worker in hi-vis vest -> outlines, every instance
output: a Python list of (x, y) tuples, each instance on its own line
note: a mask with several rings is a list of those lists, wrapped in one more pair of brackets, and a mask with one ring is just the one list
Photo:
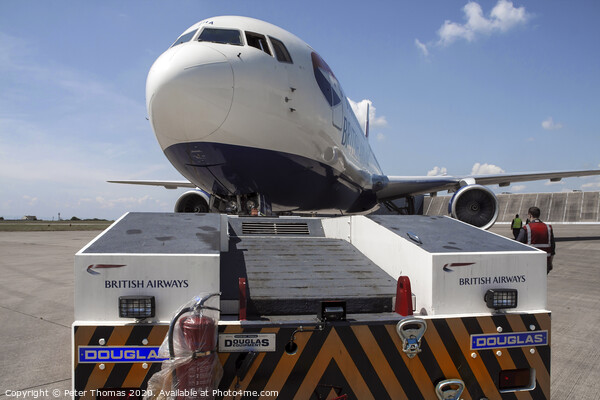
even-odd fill
[(552, 263), (555, 253), (555, 241), (551, 224), (543, 223), (539, 218), (541, 213), (539, 207), (530, 207), (528, 211), (528, 218), (532, 221), (523, 227), (520, 232), (517, 241), (528, 244), (546, 252), (547, 254), (547, 272), (548, 274), (553, 267)]
[(511, 228), (513, 232), (514, 239), (516, 240), (523, 225), (523, 223), (518, 214), (517, 213), (514, 219), (513, 219), (511, 224)]

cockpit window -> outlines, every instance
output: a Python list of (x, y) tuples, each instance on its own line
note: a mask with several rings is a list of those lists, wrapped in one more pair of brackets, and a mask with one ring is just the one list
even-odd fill
[(271, 55), (271, 53), (266, 40), (265, 36), (263, 35), (251, 32), (245, 32), (246, 38), (248, 45), (256, 48), (263, 51), (268, 54)]
[(312, 52), (311, 55), (315, 78), (322, 92), (331, 107), (337, 106), (341, 101), (342, 95), (340, 86), (336, 78), (331, 69), (327, 64), (316, 52)]
[(206, 42), (211, 42), (216, 43), (237, 45), (241, 46), (242, 44), (241, 36), (240, 31), (231, 29), (204, 28), (199, 37), (197, 41)]
[(197, 31), (198, 30), (194, 30), (180, 36), (172, 45), (171, 47), (190, 41)]
[(292, 59), (287, 49), (283, 43), (279, 40), (269, 36), (269, 38), (271, 41), (275, 54), (276, 57), (278, 61), (286, 63), (293, 63)]

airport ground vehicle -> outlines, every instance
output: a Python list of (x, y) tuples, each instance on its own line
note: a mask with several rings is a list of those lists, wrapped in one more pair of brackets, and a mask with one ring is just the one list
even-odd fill
[[(73, 384), (76, 399), (134, 398), (149, 394), (148, 382), (165, 365), (175, 366), (164, 375), (177, 384), (164, 392), (182, 399), (189, 395), (181, 367), (195, 370), (196, 394), (208, 394), (207, 398), (356, 399), (473, 399), (550, 398), (550, 313), (546, 308), (546, 269), (544, 252), (446, 217), (416, 216), (353, 216), (329, 218), (285, 217), (243, 217), (212, 214), (128, 213), (76, 254), (75, 261), (75, 321), (73, 325)], [(171, 324), (174, 337), (179, 325), (183, 340), (168, 341)], [(201, 380), (210, 378), (219, 382), (212, 393)], [(182, 357), (182, 348), (193, 342), (184, 337), (198, 339)], [(166, 341), (170, 354), (158, 349)]]

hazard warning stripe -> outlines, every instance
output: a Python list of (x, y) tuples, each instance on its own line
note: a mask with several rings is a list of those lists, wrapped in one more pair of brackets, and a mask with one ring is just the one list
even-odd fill
[[(272, 359), (271, 366), (276, 360), (276, 364), (272, 370), (272, 373), (262, 390), (281, 392), (287, 377), (289, 377), (299, 358), (297, 355), (302, 353), (310, 337), (308, 334), (301, 334), (296, 336), (295, 342), (298, 347), (298, 352), (294, 355), (283, 354), (277, 361), (277, 353), (273, 353), (273, 355), (269, 358)], [(285, 348), (285, 346), (288, 342), (294, 329), (282, 329), (277, 336), (277, 349)]]
[(445, 376), (437, 360), (428, 343), (427, 339), (423, 339), (421, 343), (421, 351), (418, 358), (420, 360), (430, 382), (435, 382), (441, 380), (443, 380)]
[(376, 341), (379, 345), (388, 363), (391, 367), (397, 380), (401, 386), (403, 391), (407, 398), (419, 400), (424, 398), (418, 389), (413, 377), (408, 369), (396, 347), (394, 340), (390, 336), (384, 325), (375, 325), (369, 327)]
[[(99, 375), (105, 375), (104, 384), (100, 387), (121, 387), (122, 379), (130, 370), (131, 366), (127, 364), (120, 364), (107, 363), (104, 371), (101, 371)], [(107, 346), (111, 346), (126, 345), (128, 340), (132, 333), (134, 326), (127, 326), (120, 329), (115, 329), (110, 337), (107, 341)], [(86, 387), (87, 390), (95, 388), (93, 387)]]
[[(115, 365), (111, 374), (106, 381), (106, 387), (141, 387), (145, 373), (142, 376), (141, 372), (147, 372), (142, 368), (140, 363), (136, 363), (132, 365), (119, 363)], [(148, 337), (152, 330), (153, 326), (136, 326), (129, 336), (125, 344), (126, 345), (140, 345), (142, 340)], [(124, 384), (127, 379), (132, 384), (129, 386)]]
[[(280, 390), (280, 386), (285, 382), (285, 378), (293, 366), (284, 364), (286, 359), (291, 359), (294, 363), (298, 358), (292, 357), (284, 353), (279, 355), (277, 352), (268, 352), (265, 356), (255, 374), (259, 378), (254, 380), (248, 387), (249, 390), (260, 392), (261, 390)], [(287, 329), (268, 330), (264, 329), (260, 333), (276, 333), (276, 349), (283, 349), (289, 340), (294, 330), (289, 328)], [(301, 339), (296, 342), (299, 346), (307, 341), (307, 335), (299, 335), (296, 339)], [(274, 384), (278, 386), (273, 387)], [(265, 388), (270, 387), (269, 389)]]
[(78, 363), (78, 354), (77, 350), (79, 346), (99, 346), (99, 339), (104, 339), (107, 347), (112, 346), (142, 346), (142, 339), (147, 339), (150, 346), (159, 346), (165, 337), (168, 327), (164, 325), (130, 325), (117, 327), (107, 326), (78, 326), (74, 327), (75, 343), (75, 390), (87, 393), (86, 399), (91, 397), (91, 389), (110, 388), (145, 388), (150, 377), (161, 368), (161, 363), (148, 363), (149, 369), (144, 369), (141, 363), (104, 363), (104, 370), (99, 369), (99, 364), (87, 363)]
[[(540, 330), (548, 330), (548, 335), (549, 345), (551, 342), (551, 332), (550, 328), (551, 322), (550, 314), (539, 314), (537, 315), (525, 315), (523, 319), (525, 326), (534, 325), (538, 326)], [(550, 353), (551, 349), (550, 345), (538, 348), (541, 358), (548, 372), (550, 372)]]
[[(246, 387), (248, 391), (254, 391), (259, 392), (264, 389), (264, 387), (267, 383), (267, 379), (273, 372), (277, 363), (281, 357), (275, 352), (262, 353), (263, 357), (259, 360), (255, 360), (256, 369), (252, 371), (253, 376), (257, 376), (259, 379), (251, 379), (249, 383)], [(285, 339), (285, 335), (278, 335), (281, 329), (277, 328), (272, 327), (268, 328), (260, 329), (260, 333), (275, 333), (277, 340), (276, 346), (281, 345), (286, 346), (283, 342)], [(249, 372), (246, 377), (249, 378), (250, 372)]]
[[(75, 339), (76, 337), (74, 354), (75, 360), (75, 379), (74, 386), (76, 391), (84, 391), (92, 374), (99, 370), (95, 364), (78, 364), (78, 355), (77, 346), (82, 344), (85, 345), (98, 345), (100, 339), (109, 337), (115, 328), (111, 326), (89, 327), (85, 327), (75, 327)], [(93, 329), (92, 335), (86, 335), (90, 340), (86, 342), (78, 342), (78, 332), (83, 332), (87, 334), (89, 329)]]
[(352, 329), (341, 329), (337, 332), (351, 359), (357, 366), (360, 366), (360, 371), (372, 395), (377, 399), (381, 399), (387, 397), (387, 392), (382, 382), (373, 365), (370, 361), (358, 338)]
[(432, 382), (424, 368), (420, 357), (409, 358), (407, 354), (402, 351), (398, 352), (398, 349), (402, 349), (403, 345), (402, 341), (397, 333), (395, 325), (385, 325), (389, 335), (392, 339), (395, 345), (396, 350), (400, 356), (413, 377), (422, 396), (426, 399), (430, 399), (436, 397), (433, 387), (431, 383)]
[(337, 372), (335, 368), (331, 371), (334, 361), (337, 368), (347, 382), (354, 396), (361, 399), (374, 399), (373, 395), (368, 388), (364, 378), (347, 351), (343, 351), (345, 347), (338, 334), (336, 329), (325, 329), (329, 332), (325, 332), (326, 339), (321, 350), (317, 355), (312, 366), (307, 372), (294, 398), (297, 399), (308, 399), (314, 393), (314, 382), (319, 382), (323, 376), (327, 373)]
[[(432, 382), (437, 382), (452, 377), (458, 378), (461, 376), (456, 366), (436, 328), (433, 323), (429, 323), (427, 328), (426, 337), (422, 341), (423, 352), (430, 352), (435, 358), (441, 370), (442, 377), (436, 380), (432, 380)], [(465, 389), (461, 397), (465, 400), (472, 400), (469, 391)]]
[[(522, 350), (518, 348), (506, 348), (501, 350), (501, 356), (495, 355), (499, 366), (497, 373), (499, 378), (499, 371), (504, 370), (515, 369), (519, 366), (528, 365), (522, 363)], [(496, 332), (500, 326), (503, 333), (511, 332), (510, 326), (507, 321), (505, 316), (500, 315), (490, 318), (478, 318), (477, 320), (483, 331), (490, 332), (496, 330)], [(531, 400), (533, 395), (529, 392), (516, 392), (510, 394), (513, 396), (505, 395), (505, 398), (515, 398), (519, 400)]]
[[(306, 344), (302, 349), (298, 348), (298, 353), (294, 356), (298, 359), (280, 392), (279, 395), (282, 399), (292, 399), (299, 389), (303, 379), (315, 360), (317, 356), (323, 347), (327, 334), (326, 335), (327, 327), (324, 331), (315, 333), (305, 332), (298, 333), (297, 337), (305, 335), (309, 338)], [(293, 332), (291, 329), (290, 334)]]
[[(548, 369), (549, 363), (549, 346), (538, 346), (536, 347), (527, 347), (507, 349), (515, 363), (517, 368), (533, 367), (536, 371), (536, 386), (534, 390), (528, 392), (532, 399), (543, 399), (550, 398), (550, 377)], [(533, 325), (534, 330), (545, 330), (549, 328), (549, 325), (540, 325), (535, 323), (525, 324), (529, 319), (530, 315), (509, 315), (503, 316), (493, 317), (498, 326), (509, 327), (509, 331), (514, 332), (522, 332), (531, 330), (530, 325)], [(548, 356), (548, 364), (545, 363), (539, 353), (546, 353)], [(549, 313), (545, 315), (549, 321)], [(530, 353), (533, 348), (534, 354)]]
[[(239, 327), (228, 325), (223, 328), (223, 326), (219, 326), (219, 333), (232, 333), (241, 332), (241, 328), (240, 330)], [(222, 365), (225, 365), (229, 357), (230, 353), (218, 353), (218, 356)]]
[(260, 366), (266, 354), (267, 353), (260, 353), (256, 355), (256, 356), (249, 368), (248, 368), (245, 379), (241, 381), (237, 380), (233, 382), (231, 386), (227, 389), (234, 390), (249, 390), (248, 386), (252, 381), (257, 370)]
[[(252, 363), (245, 373), (244, 380), (234, 379), (229, 388), (231, 390), (241, 390), (256, 391), (260, 392), (266, 383), (266, 377), (270, 375), (268, 371), (272, 372), (273, 354), (277, 353), (265, 352), (267, 353), (259, 353), (252, 362)], [(277, 334), (280, 329), (271, 327), (272, 328), (264, 328), (256, 333), (275, 333), (277, 338), (278, 338)], [(258, 375), (257, 379), (253, 378)]]
[[(275, 333), (277, 351), (257, 353), (245, 372), (239, 369), (248, 353), (220, 353), (219, 358), (224, 368), (224, 373), (219, 386), (221, 390), (262, 392), (277, 391), (281, 399), (331, 398), (344, 394), (350, 399), (393, 399), (428, 400), (436, 398), (434, 391), (435, 385), (442, 380), (458, 378), (465, 382), (464, 400), (492, 399), (528, 400), (549, 399), (550, 383), (549, 367), (550, 359), (550, 346), (534, 346), (471, 351), (471, 334), (495, 334), (502, 328), (502, 333), (550, 330), (550, 313), (536, 314), (514, 314), (479, 317), (437, 319), (426, 320), (427, 330), (421, 341), (421, 353), (410, 359), (402, 350), (402, 342), (396, 330), (396, 322), (362, 325), (339, 324), (326, 326), (321, 330), (311, 331), (315, 327), (305, 327), (305, 331), (296, 331), (296, 327), (258, 327), (251, 324), (219, 326), (220, 333)], [(104, 371), (98, 369), (98, 364), (77, 364), (76, 358), (75, 385), (77, 390), (96, 389), (104, 387), (146, 387), (149, 377), (161, 367), (159, 363), (152, 364), (150, 369), (144, 370), (139, 363), (106, 363)], [(151, 345), (160, 345), (166, 334), (167, 326), (131, 325), (116, 327), (75, 327), (76, 345), (98, 345), (99, 338), (105, 338), (107, 346), (141, 345), (141, 340), (147, 337)], [(499, 371), (516, 368), (534, 368), (536, 372), (536, 386), (534, 390), (514, 393), (498, 393)], [(293, 334), (297, 352), (292, 356), (283, 350)], [(273, 400), (265, 396), (262, 400)]]
[[(465, 357), (457, 340), (454, 335), (453, 331), (446, 320), (438, 319), (428, 321), (428, 326), (432, 325), (436, 328), (443, 340), (454, 364), (460, 374), (460, 378), (466, 385), (465, 390), (469, 392), (472, 398), (476, 398), (483, 393), (480, 383), (489, 385), (493, 384), (488, 374), (481, 374), (475, 375)], [(494, 397), (489, 397), (489, 400), (500, 399), (499, 395)], [(482, 367), (480, 362), (476, 367)]]
[[(533, 390), (520, 392), (506, 393), (502, 394), (502, 399), (549, 399), (550, 378), (548, 369), (549, 363), (549, 346), (527, 346), (525, 347), (505, 348), (489, 350), (481, 350), (473, 353), (482, 358), (487, 369), (496, 385), (501, 370), (525, 368), (534, 368), (536, 375), (536, 385)], [(496, 315), (492, 317), (464, 318), (463, 322), (470, 335), (474, 334), (500, 332), (504, 333), (517, 332), (525, 332), (533, 330), (550, 330), (550, 314), (540, 314), (536, 316), (544, 323), (538, 324), (534, 315), (522, 314), (509, 314), (507, 315)], [(547, 354), (548, 359), (542, 361), (545, 356), (542, 354)], [(500, 350), (500, 355), (496, 354)]]
[[(544, 347), (536, 347), (533, 355), (529, 348), (514, 349), (513, 358), (517, 363), (517, 356), (519, 365), (529, 365), (536, 370), (536, 387), (531, 393), (533, 399), (543, 399), (550, 398), (550, 376), (548, 368), (549, 364), (545, 364), (543, 358), (540, 354), (545, 352)], [(506, 321), (510, 324), (512, 331), (521, 332), (529, 330), (530, 323), (526, 325), (529, 316), (524, 315), (521, 317), (514, 315), (506, 316)], [(535, 325), (538, 330), (548, 330), (550, 334), (549, 325)], [(544, 316), (549, 319), (549, 314), (539, 315)], [(549, 359), (549, 345), (548, 347), (548, 361)]]
[[(480, 350), (476, 352), (471, 351), (467, 345), (465, 355), (471, 364), (475, 364), (479, 359), (483, 365), (479, 368), (473, 368), (481, 371), (482, 376), (487, 369), (490, 386), (483, 388), (484, 392), (495, 391), (500, 371), (504, 369), (514, 369), (514, 364), (509, 358), (506, 353), (506, 349), (500, 349), (503, 355), (499, 358), (495, 353), (496, 350)], [(497, 333), (496, 327), (491, 318), (487, 317), (478, 322), (476, 318), (463, 318), (462, 322), (466, 331), (466, 335), (489, 333)], [(516, 400), (514, 393), (507, 393), (502, 396), (503, 399)], [(469, 357), (469, 354), (475, 354), (477, 358)], [(494, 394), (494, 397), (500, 398), (499, 394)], [(501, 360), (503, 365), (499, 364)]]
[[(532, 391), (499, 394), (497, 387), (500, 370), (533, 367), (537, 361), (545, 370), (541, 355), (530, 353), (530, 348), (504, 348), (500, 357), (496, 355), (496, 350), (470, 351), (470, 334), (496, 334), (498, 326), (502, 326), (505, 332), (527, 332), (521, 315), (510, 316), (457, 318), (428, 320), (428, 329), (422, 341), (419, 355), (411, 359), (402, 350), (402, 344), (395, 329), (395, 324), (379, 325), (327, 326), (322, 331), (297, 333), (294, 338), (298, 348), (296, 355), (289, 355), (282, 351), (294, 331), (290, 327), (277, 330), (262, 329), (263, 333), (268, 331), (277, 333), (277, 352), (265, 353), (255, 359), (244, 380), (237, 382), (233, 369), (240, 355), (232, 353), (225, 364), (225, 375), (220, 385), (222, 389), (275, 390), (279, 392), (279, 398), (315, 398), (318, 392), (325, 399), (329, 393), (346, 394), (351, 398), (402, 399), (435, 399), (434, 388), (436, 383), (444, 379), (459, 378), (467, 384), (462, 396), (465, 400), (485, 398), (492, 399), (548, 399), (549, 380), (545, 382), (542, 370), (537, 387)], [(548, 325), (536, 323), (536, 330), (549, 329), (549, 319), (541, 315), (539, 319)], [(512, 326), (519, 320), (520, 327)], [(245, 332), (258, 332), (247, 328)], [(338, 389), (331, 389), (333, 383)]]
[(383, 352), (372, 333), (369, 327), (365, 325), (361, 325), (359, 326), (353, 326), (352, 329), (362, 348), (368, 358), (370, 363), (373, 367), (377, 375), (381, 380), (386, 392), (379, 398), (387, 398), (390, 393), (396, 393), (401, 397), (407, 397), (395, 376), (394, 372), (386, 360)]
[[(101, 369), (95, 364), (91, 364), (93, 369), (85, 386), (80, 389), (87, 393), (91, 393), (91, 390), (106, 387), (105, 383), (113, 369), (114, 364), (110, 363), (105, 364), (105, 369)], [(131, 332), (132, 326), (128, 327), (121, 327), (125, 329), (112, 329), (110, 336), (103, 337), (106, 341), (106, 346), (122, 345), (125, 340), (123, 333), (127, 330), (127, 337)], [(99, 343), (96, 340), (94, 344)], [(76, 368), (76, 374), (78, 372)]]

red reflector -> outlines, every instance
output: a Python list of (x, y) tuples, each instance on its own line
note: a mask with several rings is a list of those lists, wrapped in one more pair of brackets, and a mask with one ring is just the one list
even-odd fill
[(399, 276), (397, 283), (397, 288), (395, 308), (395, 312), (403, 316), (413, 315), (412, 294), (410, 281), (409, 277), (405, 276)]
[(97, 400), (142, 400), (143, 396), (148, 391), (137, 388), (103, 388), (95, 391)]
[(500, 372), (499, 379), (499, 389), (508, 391), (513, 390), (522, 390), (533, 389), (535, 385), (532, 379), (532, 369), (514, 369), (512, 370), (504, 370)]

